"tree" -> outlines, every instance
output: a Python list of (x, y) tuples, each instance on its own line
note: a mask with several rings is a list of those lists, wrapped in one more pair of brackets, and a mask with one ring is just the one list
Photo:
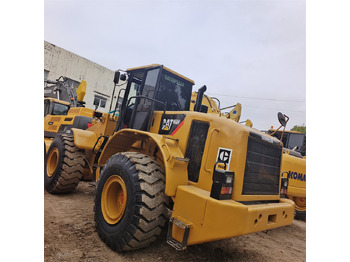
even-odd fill
[(302, 125), (302, 126), (295, 125), (291, 130), (292, 131), (297, 131), (302, 133), (306, 135), (306, 126)]

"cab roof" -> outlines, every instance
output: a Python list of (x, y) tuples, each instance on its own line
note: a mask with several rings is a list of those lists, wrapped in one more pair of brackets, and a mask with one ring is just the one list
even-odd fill
[(149, 65), (143, 66), (132, 68), (127, 69), (126, 71), (131, 71), (143, 69), (154, 67), (162, 67), (166, 70), (186, 80), (190, 82), (194, 85), (195, 83), (194, 81), (174, 71), (168, 68), (163, 65), (157, 64), (153, 64)]
[(50, 102), (54, 102), (65, 105), (70, 105), (68, 106), (72, 105), (68, 102), (63, 100), (59, 100), (55, 98), (49, 97), (44, 97), (44, 100), (49, 100)]

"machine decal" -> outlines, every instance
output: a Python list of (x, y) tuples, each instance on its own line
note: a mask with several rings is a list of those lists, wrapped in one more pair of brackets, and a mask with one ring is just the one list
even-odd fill
[(231, 158), (232, 153), (232, 149), (228, 149), (219, 147), (217, 155), (217, 157), (216, 161), (221, 163), (225, 163), (227, 167), (227, 169), (229, 169)]
[(167, 75), (165, 75), (165, 79), (171, 82), (176, 85), (178, 85), (184, 87), (185, 85), (185, 83), (181, 81), (179, 81), (179, 80)]
[(161, 118), (161, 123), (159, 131), (159, 134), (174, 135), (180, 128), (183, 124), (184, 123), (185, 115), (183, 114), (169, 114), (167, 115), (163, 115), (162, 120)]
[(282, 177), (285, 173), (286, 174), (288, 179), (292, 179), (302, 181), (306, 181), (306, 174), (299, 173), (291, 171), (285, 171), (282, 173)]

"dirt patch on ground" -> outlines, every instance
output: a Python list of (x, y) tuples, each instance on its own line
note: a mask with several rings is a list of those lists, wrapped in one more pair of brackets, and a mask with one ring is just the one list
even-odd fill
[(102, 242), (95, 231), (93, 205), (95, 188), (91, 182), (81, 182), (74, 193), (67, 195), (52, 195), (46, 192), (44, 196), (45, 202), (44, 212), (45, 216), (44, 251), (45, 261), (160, 261), (306, 261), (306, 222), (295, 220), (291, 226), (247, 235), (229, 239), (191, 246), (184, 252), (177, 251), (166, 243), (166, 231), (162, 234), (158, 240), (148, 247), (133, 252), (115, 253)]

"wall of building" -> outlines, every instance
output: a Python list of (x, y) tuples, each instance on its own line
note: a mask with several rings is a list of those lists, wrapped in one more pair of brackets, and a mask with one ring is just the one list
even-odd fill
[[(85, 107), (95, 109), (94, 103), (99, 99), (106, 102), (104, 106), (102, 102), (98, 108), (99, 111), (108, 112), (110, 107), (110, 104), (114, 86), (113, 80), (114, 76), (114, 71), (97, 64), (85, 58), (79, 56), (46, 41), (44, 43), (44, 75), (46, 79), (54, 81), (61, 76), (67, 77), (71, 80), (73, 86), (80, 83), (84, 79), (87, 83), (87, 88), (84, 100), (86, 103)], [(115, 96), (117, 95), (120, 87), (116, 87)], [(113, 104), (115, 104), (116, 98), (113, 99)]]

